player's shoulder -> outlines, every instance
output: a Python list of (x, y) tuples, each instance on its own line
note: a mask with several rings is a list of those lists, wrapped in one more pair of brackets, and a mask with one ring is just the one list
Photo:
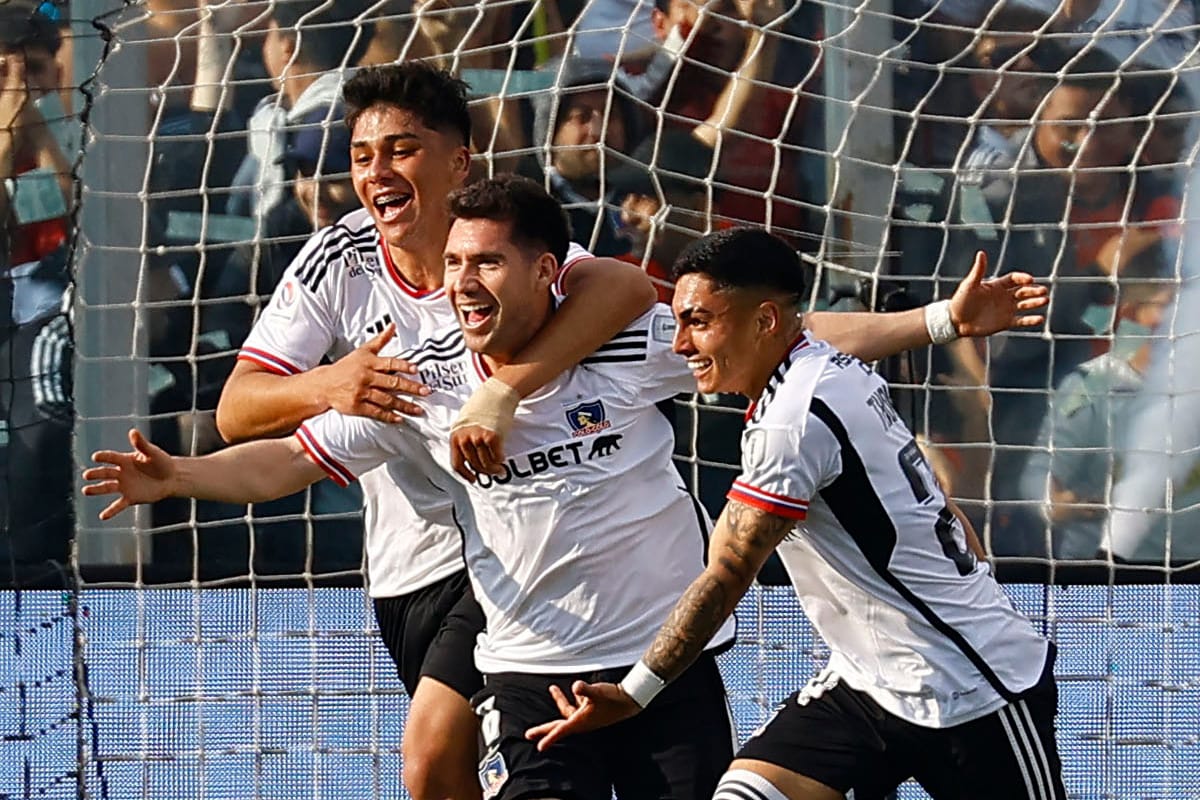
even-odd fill
[(305, 287), (313, 291), (327, 281), (337, 281), (379, 274), (381, 267), (377, 250), (378, 234), (369, 213), (364, 209), (359, 209), (344, 216), (336, 222), (313, 233), (291, 265), (295, 275)]
[(582, 365), (625, 364), (644, 363), (665, 346), (669, 347), (673, 341), (675, 329), (675, 320), (670, 307), (656, 302), (649, 310), (634, 320), (591, 355), (582, 361)]
[(786, 357), (774, 371), (755, 411), (764, 423), (798, 424), (813, 410), (814, 406), (839, 407), (851, 399), (861, 399), (875, 389), (880, 380), (870, 366), (854, 356), (843, 352), (807, 332), (794, 342)]

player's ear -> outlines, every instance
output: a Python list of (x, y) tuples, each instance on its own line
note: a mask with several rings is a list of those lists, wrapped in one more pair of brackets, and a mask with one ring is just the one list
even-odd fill
[(755, 316), (756, 329), (759, 336), (768, 336), (779, 330), (782, 322), (781, 309), (779, 305), (773, 301), (767, 299), (758, 305)]
[(535, 263), (538, 285), (547, 288), (552, 285), (558, 274), (559, 266), (557, 260), (553, 254), (547, 251), (540, 254)]
[(469, 148), (465, 146), (457, 147), (452, 158), (452, 168), (461, 175), (464, 181), (471, 167), (471, 157)]

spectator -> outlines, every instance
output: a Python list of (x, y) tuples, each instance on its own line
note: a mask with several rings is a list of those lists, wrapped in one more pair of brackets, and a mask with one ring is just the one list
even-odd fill
[(535, 99), (534, 143), (544, 158), (551, 193), (567, 210), (575, 239), (589, 244), (593, 253), (599, 256), (623, 255), (629, 251), (629, 242), (617, 235), (618, 221), (611, 184), (602, 180), (603, 171), (612, 167), (613, 161), (605, 158), (605, 151), (626, 152), (628, 143), (636, 140), (638, 121), (636, 106), (622, 87), (620, 74), (609, 62), (569, 57), (547, 68), (557, 72), (556, 90), (538, 95)]
[(285, 0), (271, 5), (262, 49), (264, 65), (278, 93), (262, 100), (249, 121), (248, 153), (238, 170), (234, 183), (247, 189), (230, 196), (227, 213), (253, 216), (263, 219), (284, 196), (284, 173), (278, 160), (285, 146), (285, 130), (317, 108), (333, 109), (338, 99), (344, 70), (357, 62), (357, 51), (366, 47), (371, 37), (370, 24), (354, 22), (361, 10), (360, 3), (342, 0), (335, 4), (321, 0)]
[(0, 240), (7, 265), (33, 264), (52, 254), (67, 241), (67, 200), (72, 196), (71, 167), (36, 105), (39, 99), (58, 92), (62, 81), (56, 55), (62, 41), (57, 25), (39, 12), (13, 6), (0, 6), (0, 183), (12, 179), (12, 193), (0, 188)]
[(631, 163), (618, 166), (611, 174), (613, 198), (620, 204), (621, 230), (632, 242), (632, 251), (620, 258), (642, 265), (655, 282), (661, 301), (669, 304), (673, 293), (669, 275), (674, 261), (688, 244), (708, 231), (712, 220), (711, 185), (706, 183), (712, 168), (712, 151), (691, 134), (675, 130), (666, 130), (659, 139), (648, 138), (634, 149)]
[[(1149, 245), (1128, 260), (1120, 285), (1112, 350), (1082, 364), (1065, 378), (1055, 392), (1050, 412), (1042, 423), (1035, 450), (1024, 468), (1020, 484), (1026, 497), (1040, 501), (1050, 545), (1049, 554), (1056, 558), (1079, 559), (1092, 558), (1101, 544), (1106, 519), (1109, 487), (1120, 466), (1118, 433), (1121, 417), (1141, 386), (1150, 355), (1152, 333), (1159, 327), (1174, 290), (1167, 282), (1160, 243)], [(1178, 493), (1175, 506), (1181, 509), (1200, 500), (1195, 489)], [(1183, 536), (1176, 538), (1174, 555), (1182, 556), (1188, 543)], [(1033, 542), (1035, 555), (1047, 555), (1046, 542)], [(1200, 556), (1197, 537), (1190, 537), (1192, 558)], [(1157, 537), (1160, 560), (1165, 525)], [(1176, 517), (1176, 530), (1181, 530), (1182, 517)]]

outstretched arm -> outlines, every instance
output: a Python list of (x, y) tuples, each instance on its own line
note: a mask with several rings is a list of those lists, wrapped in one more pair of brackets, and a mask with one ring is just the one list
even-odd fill
[(503, 443), (519, 401), (590, 355), (650, 308), (657, 301), (657, 292), (649, 279), (639, 267), (610, 258), (591, 258), (574, 263), (564, 277), (565, 299), (550, 320), (513, 360), (499, 369), (466, 403), (453, 427), (451, 439), (451, 457), (454, 470), (472, 482), (476, 474), (501, 472), (503, 464)]
[(153, 444), (135, 429), (131, 429), (128, 437), (133, 450), (129, 452), (99, 451), (93, 454), (93, 460), (103, 465), (83, 471), (83, 495), (94, 496), (115, 494), (119, 496), (99, 514), (101, 520), (111, 519), (131, 505), (156, 502), (167, 497), (187, 497), (236, 503), (264, 502), (293, 493), (323, 478), (326, 473), (307, 457), (297, 438), (263, 440), (240, 445), (200, 457), (172, 456)]
[[(985, 279), (988, 258), (979, 250), (971, 270), (959, 285), (949, 302), (949, 315), (956, 334), (961, 337), (987, 336), (1014, 327), (1031, 327), (1044, 323), (1044, 315), (1030, 313), (1048, 304), (1048, 288), (1034, 284), (1034, 277), (1024, 272), (1013, 272), (997, 278)], [(906, 311), (882, 314), (864, 312), (858, 313), (816, 312), (806, 315), (805, 324), (817, 338), (824, 339), (837, 348), (868, 362), (891, 356), (907, 350), (930, 345), (932, 341), (926, 322), (926, 307)]]
[[(574, 705), (553, 686), (551, 692), (566, 718), (531, 728), (526, 738), (538, 740), (538, 750), (544, 750), (563, 737), (607, 726), (636, 714), (662, 686), (678, 677), (700, 654), (711, 638), (734, 610), (770, 554), (796, 524), (795, 520), (772, 514), (730, 499), (717, 522), (710, 544), (707, 568), (684, 593), (642, 660), (620, 684), (589, 684), (579, 681), (573, 685)], [(645, 687), (656, 685), (656, 689), (644, 694)], [(632, 695), (641, 695), (641, 702)]]

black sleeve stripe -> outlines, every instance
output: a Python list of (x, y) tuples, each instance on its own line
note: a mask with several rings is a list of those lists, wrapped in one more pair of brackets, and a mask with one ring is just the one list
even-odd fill
[(646, 354), (615, 355), (609, 355), (595, 356), (584, 359), (581, 364), (625, 363), (646, 362)]
[(464, 349), (461, 330), (456, 328), (439, 338), (427, 340), (418, 346), (402, 352), (398, 357), (407, 360), (419, 357), (427, 353), (438, 353), (443, 354), (451, 352), (460, 352)]
[(827, 427), (838, 442), (842, 465), (842, 473), (819, 493), (841, 526), (845, 529), (876, 573), (917, 611), (928, 624), (951, 641), (976, 668), (998, 694), (1011, 703), (1018, 695), (1006, 687), (979, 652), (975, 650), (960, 632), (938, 616), (931, 607), (890, 571), (889, 565), (898, 537), (895, 525), (869, 478), (867, 470), (844, 425), (831, 408), (821, 399), (814, 397), (811, 402), (811, 413)]
[(620, 339), (639, 338), (644, 339), (648, 337), (648, 329), (635, 329), (637, 330), (625, 331), (615, 334), (612, 338), (613, 341)]
[(296, 275), (301, 284), (311, 291), (315, 291), (329, 271), (330, 263), (341, 257), (342, 250), (355, 249), (365, 254), (370, 254), (373, 250), (377, 235), (373, 226), (358, 232), (354, 232), (342, 225), (335, 225), (327, 230), (323, 238), (313, 249), (305, 260), (296, 270)]

